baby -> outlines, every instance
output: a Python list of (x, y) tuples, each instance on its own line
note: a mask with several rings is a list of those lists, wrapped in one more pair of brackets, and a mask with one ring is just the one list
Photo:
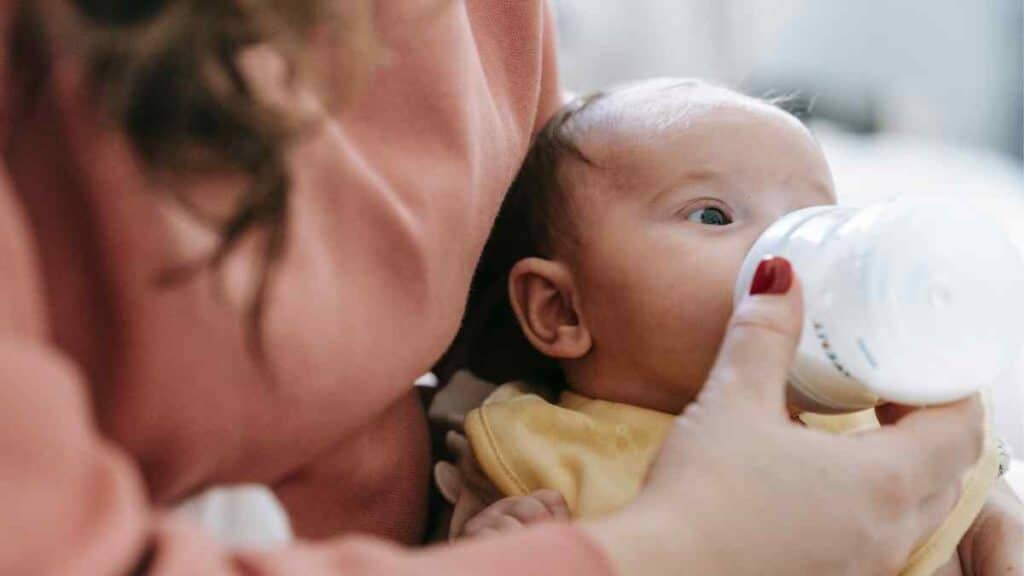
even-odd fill
[[(491, 324), (507, 299), (507, 313), (537, 356), (507, 345), (500, 353), (513, 360), (501, 376), (480, 374), (504, 385), (464, 418), (464, 431), (478, 470), (474, 495), (483, 506), (502, 496), (509, 497), (459, 522), (453, 531), (474, 534), (502, 531), (541, 519), (594, 516), (623, 506), (637, 494), (673, 420), (697, 396), (714, 361), (732, 311), (733, 288), (743, 257), (769, 224), (790, 211), (836, 202), (830, 170), (820, 147), (800, 121), (771, 104), (698, 81), (663, 79), (639, 83), (574, 101), (556, 114), (539, 134), (507, 198), (477, 274), (471, 308), (498, 302)], [(910, 564), (928, 573), (949, 559), (974, 513), (966, 510), (966, 518), (942, 528), (928, 554), (915, 555)], [(811, 422), (838, 432), (878, 424), (871, 413), (838, 420)], [(461, 498), (452, 487), (453, 468), (446, 464), (438, 468), (439, 485), (451, 501)]]

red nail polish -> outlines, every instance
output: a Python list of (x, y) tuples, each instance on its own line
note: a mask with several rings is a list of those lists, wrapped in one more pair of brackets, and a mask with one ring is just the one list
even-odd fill
[(760, 295), (764, 294), (779, 295), (787, 293), (792, 285), (793, 273), (791, 263), (784, 258), (768, 256), (760, 262), (756, 271), (750, 290), (750, 295)]

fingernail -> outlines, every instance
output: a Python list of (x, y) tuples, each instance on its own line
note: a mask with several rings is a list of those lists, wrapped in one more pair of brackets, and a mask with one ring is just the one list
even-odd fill
[(768, 256), (759, 263), (750, 290), (750, 295), (781, 295), (787, 293), (792, 285), (793, 274), (792, 267), (789, 261), (780, 257)]

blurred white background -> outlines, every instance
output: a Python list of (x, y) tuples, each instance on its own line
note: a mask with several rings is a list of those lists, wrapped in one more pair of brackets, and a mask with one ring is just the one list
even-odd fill
[(563, 76), (567, 88), (584, 92), (634, 78), (659, 75), (708, 77), (759, 95), (797, 93), (815, 103), (814, 111), (857, 129), (904, 133), (979, 147), (1021, 159), (1022, 153), (1022, 0), (616, 0), (553, 0), (559, 25)]
[[(1024, 253), (1024, 0), (552, 0), (558, 20), (562, 77), (566, 89), (581, 93), (634, 79), (653, 76), (697, 76), (717, 81), (755, 96), (790, 97), (786, 107), (805, 119), (821, 141), (832, 165), (841, 202), (855, 205), (898, 195), (933, 195), (956, 199), (987, 214), (1017, 240)], [(1024, 453), (1024, 358), (995, 388), (995, 427), (1013, 446), (1018, 457)]]

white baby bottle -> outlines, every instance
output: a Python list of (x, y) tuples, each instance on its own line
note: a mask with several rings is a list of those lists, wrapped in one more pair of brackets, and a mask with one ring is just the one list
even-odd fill
[(805, 325), (795, 361), (790, 370), (789, 396), (797, 408), (823, 413), (853, 412), (887, 401), (918, 406), (946, 403), (967, 397), (992, 382), (1010, 365), (1024, 342), (1024, 271), (1020, 251), (993, 222), (959, 205), (935, 200), (903, 199), (859, 209), (831, 206), (809, 208), (786, 215), (770, 227), (753, 246), (741, 268), (735, 295), (737, 303), (748, 289), (759, 261), (768, 256), (783, 256), (791, 262), (804, 288)]

